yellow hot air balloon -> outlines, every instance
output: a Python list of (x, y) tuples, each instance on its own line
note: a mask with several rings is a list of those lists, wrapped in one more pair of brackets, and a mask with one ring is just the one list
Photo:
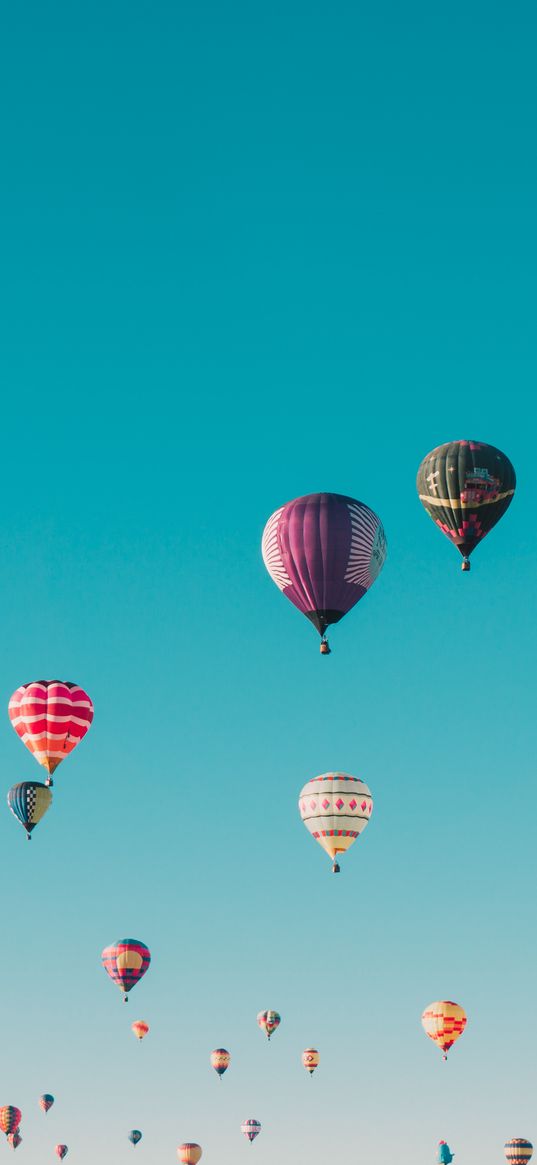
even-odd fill
[(193, 1143), (185, 1143), (177, 1147), (177, 1156), (182, 1165), (197, 1165), (201, 1158), (202, 1154), (202, 1150), (199, 1144)]
[(444, 1000), (431, 1003), (424, 1011), (422, 1017), (422, 1024), (426, 1033), (442, 1050), (444, 1060), (447, 1060), (447, 1053), (454, 1043), (463, 1032), (467, 1022), (467, 1017), (463, 1007), (451, 1001)]
[(311, 1075), (318, 1066), (320, 1061), (319, 1052), (313, 1048), (306, 1048), (302, 1054), (302, 1063), (304, 1067)]
[(146, 1021), (140, 1020), (138, 1021), (134, 1021), (131, 1026), (133, 1032), (140, 1042), (149, 1032), (150, 1028)]

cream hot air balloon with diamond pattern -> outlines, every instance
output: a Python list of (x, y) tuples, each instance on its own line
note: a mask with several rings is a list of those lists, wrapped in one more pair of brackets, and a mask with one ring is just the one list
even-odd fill
[(299, 810), (306, 828), (332, 859), (334, 873), (339, 872), (337, 854), (346, 852), (365, 828), (371, 817), (373, 802), (370, 790), (362, 780), (343, 772), (335, 771), (325, 773), (309, 781), (303, 788), (299, 797)]

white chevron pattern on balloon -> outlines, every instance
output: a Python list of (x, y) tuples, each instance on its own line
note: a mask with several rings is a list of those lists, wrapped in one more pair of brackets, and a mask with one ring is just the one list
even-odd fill
[(363, 586), (367, 591), (382, 569), (386, 555), (386, 542), (384, 532), (379, 519), (369, 508), (363, 505), (359, 506), (349, 503), (348, 507), (352, 525), (351, 546), (345, 581)]
[(279, 520), (284, 507), (280, 507), (269, 519), (264, 530), (262, 540), (262, 556), (268, 572), (281, 591), (291, 585), (291, 580), (286, 572), (281, 553), (278, 536), (278, 530)]

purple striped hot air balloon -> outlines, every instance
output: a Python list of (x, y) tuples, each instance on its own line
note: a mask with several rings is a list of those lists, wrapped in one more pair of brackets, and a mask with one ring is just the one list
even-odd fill
[(325, 634), (328, 626), (339, 621), (363, 596), (380, 573), (386, 556), (386, 539), (380, 519), (369, 507), (350, 497), (332, 493), (317, 493), (295, 499), (274, 512), (266, 524), (262, 540), (262, 553), (266, 568), (278, 587), (302, 613), (310, 619), (321, 635), (321, 654), (330, 654)]

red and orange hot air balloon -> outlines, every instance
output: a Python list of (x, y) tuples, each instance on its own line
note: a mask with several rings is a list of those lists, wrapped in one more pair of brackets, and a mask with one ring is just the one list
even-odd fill
[(303, 1066), (311, 1075), (319, 1065), (320, 1059), (319, 1052), (313, 1048), (306, 1048), (302, 1054), (302, 1062)]
[(90, 697), (80, 686), (71, 682), (52, 680), (33, 682), (21, 685), (13, 694), (9, 702), (9, 715), (14, 729), (29, 750), (48, 773), (46, 784), (52, 786), (52, 775), (63, 759), (70, 754), (87, 732), (93, 720), (94, 710)]
[(447, 1061), (447, 1054), (449, 1050), (465, 1029), (467, 1018), (465, 1011), (461, 1006), (451, 1001), (444, 1000), (431, 1003), (422, 1014), (422, 1024), (426, 1033), (441, 1049), (443, 1053), (443, 1059)]
[(104, 950), (101, 957), (104, 968), (112, 979), (124, 993), (124, 1002), (128, 1001), (128, 992), (136, 985), (146, 972), (150, 964), (151, 958), (150, 951), (144, 943), (138, 940), (128, 938), (119, 940)]
[(184, 1143), (177, 1147), (177, 1155), (179, 1162), (183, 1165), (197, 1165), (202, 1156), (202, 1150), (200, 1145), (196, 1143)]
[(132, 1023), (131, 1028), (133, 1032), (139, 1041), (145, 1038), (148, 1033), (150, 1028), (146, 1021), (139, 1020)]
[(18, 1131), (22, 1116), (21, 1112), (16, 1106), (7, 1105), (0, 1108), (0, 1131), (7, 1135)]

